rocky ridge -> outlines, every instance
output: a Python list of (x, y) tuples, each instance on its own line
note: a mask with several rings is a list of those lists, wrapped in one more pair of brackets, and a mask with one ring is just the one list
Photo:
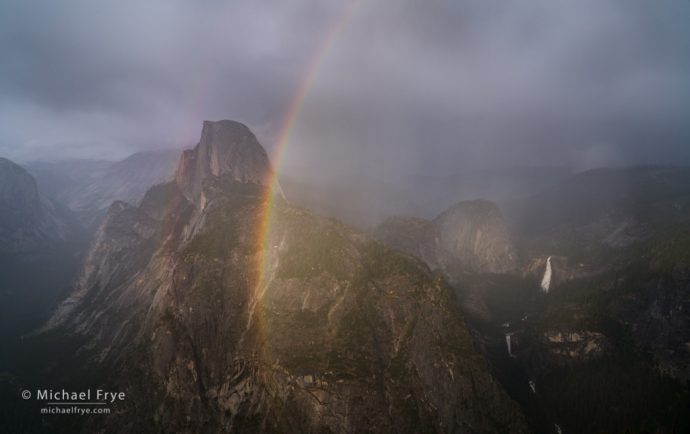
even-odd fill
[(112, 368), (111, 381), (125, 388), (131, 400), (104, 430), (197, 432), (202, 431), (275, 432), (526, 432), (525, 422), (518, 409), (489, 374), (483, 358), (477, 353), (448, 287), (419, 261), (386, 248), (366, 235), (333, 220), (321, 218), (276, 199), (265, 242), (258, 246), (267, 199), (266, 185), (272, 170), (265, 152), (241, 123), (205, 122), (200, 144), (183, 155), (174, 181), (150, 189), (138, 208), (118, 201), (111, 206), (93, 241), (75, 290), (56, 312), (45, 332), (77, 336), (84, 343), (78, 352), (87, 356), (94, 371)]

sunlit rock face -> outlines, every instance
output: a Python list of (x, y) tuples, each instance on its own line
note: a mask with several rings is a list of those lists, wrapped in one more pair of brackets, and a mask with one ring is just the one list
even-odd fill
[(80, 352), (90, 354), (88, 369), (107, 373), (111, 381), (127, 391), (127, 408), (98, 427), (109, 432), (339, 432), (526, 432), (521, 412), (489, 374), (484, 360), (476, 351), (449, 288), (420, 262), (387, 248), (365, 235), (331, 219), (321, 218), (276, 198), (270, 223), (265, 225), (266, 181), (270, 168), (264, 152), (255, 152), (258, 143), (248, 134), (246, 141), (217, 140), (229, 131), (245, 131), (234, 123), (206, 123), (198, 149), (182, 158), (175, 181), (150, 189), (139, 208), (116, 202), (110, 209), (92, 245), (75, 290), (55, 314), (47, 333), (66, 333), (84, 340)]
[(508, 273), (516, 270), (516, 255), (500, 211), (496, 205), (488, 201), (477, 200), (461, 202), (449, 208), (432, 221), (401, 217), (394, 217), (387, 220), (375, 230), (375, 236), (386, 244), (410, 253), (424, 260), (431, 268), (440, 270), (453, 280), (465, 272), (492, 273)]
[(80, 228), (73, 216), (65, 209), (58, 204), (40, 195), (33, 177), (20, 166), (4, 158), (0, 158), (0, 253), (34, 253), (53, 248), (79, 236)]

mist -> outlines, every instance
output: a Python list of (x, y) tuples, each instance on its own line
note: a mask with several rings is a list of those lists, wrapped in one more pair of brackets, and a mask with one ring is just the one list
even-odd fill
[(626, 432), (690, 432), (690, 28), (690, 0), (124, 0), (0, 1), (0, 432), (209, 432), (252, 433), (394, 432), (559, 433)]
[[(550, 167), (571, 171), (645, 164), (690, 163), (688, 115), (690, 111), (690, 2), (678, 0), (647, 1), (591, 0), (576, 2), (537, 0), (509, 2), (466, 0), (455, 2), (371, 1), (312, 2), (302, 0), (287, 2), (202, 2), (191, 4), (183, 1), (121, 2), (104, 6), (80, 0), (38, 6), (24, 2), (3, 2), (0, 18), (0, 50), (4, 63), (0, 76), (0, 155), (16, 160), (118, 159), (141, 150), (191, 147), (197, 142), (202, 119), (234, 119), (249, 125), (267, 149), (275, 153), (279, 134), (297, 91), (313, 73), (280, 161), (274, 161), (283, 177), (321, 185), (352, 185), (361, 191), (364, 179), (396, 185), (425, 176), (453, 176), (470, 171), (520, 167)], [(348, 13), (341, 29), (329, 43), (327, 38)]]

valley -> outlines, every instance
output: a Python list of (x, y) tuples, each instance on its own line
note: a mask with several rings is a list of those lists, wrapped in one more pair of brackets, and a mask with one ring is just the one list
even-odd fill
[[(390, 216), (368, 234), (292, 204), (278, 183), (267, 154), (247, 127), (233, 121), (205, 122), (198, 146), (182, 154), (175, 174), (149, 188), (137, 205), (115, 200), (106, 210), (90, 240), (73, 211), (56, 204), (76, 233), (38, 248), (33, 240), (4, 260), (6, 312), (3, 316), (3, 402), (16, 417), (8, 417), (8, 426), (32, 431), (47, 423), (56, 431), (91, 430), (95, 423), (67, 417), (59, 424), (44, 418), (25, 423), (22, 416), (37, 408), (17, 406), (14, 396), (19, 389), (59, 380), (59, 386), (88, 388), (94, 384), (125, 393), (128, 398), (100, 429), (149, 430), (255, 432), (344, 432), (370, 430), (377, 432), (569, 432), (665, 430), (679, 432), (688, 428), (690, 337), (688, 281), (690, 204), (684, 168), (621, 169), (579, 174), (540, 192), (497, 205), (487, 200), (461, 201), (431, 219)], [(113, 184), (111, 190), (133, 198), (139, 194)], [(44, 272), (32, 277), (37, 266)]]
[(58, 2), (0, 1), (0, 434), (529, 434), (690, 434), (690, 25), (690, 0), (491, 1), (238, 0), (193, 2), (163, 0), (103, 2), (65, 0)]

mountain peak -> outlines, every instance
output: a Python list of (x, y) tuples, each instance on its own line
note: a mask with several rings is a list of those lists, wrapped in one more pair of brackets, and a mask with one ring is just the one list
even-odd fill
[(194, 149), (185, 151), (180, 160), (175, 179), (183, 194), (189, 199), (196, 202), (202, 189), (202, 184), (205, 179), (224, 177), (243, 183), (250, 183), (267, 186), (271, 181), (273, 171), (266, 151), (249, 128), (245, 125), (239, 122), (228, 120), (204, 121), (199, 143)]
[(0, 253), (21, 253), (45, 251), (46, 247), (62, 243), (75, 235), (79, 230), (71, 215), (65, 211), (62, 207), (46, 198), (39, 193), (35, 179), (22, 167), (7, 159), (0, 157)]
[(251, 134), (251, 130), (244, 124), (240, 122), (226, 119), (227, 120), (222, 120), (214, 121), (204, 120), (202, 125), (203, 125), (204, 130), (208, 128), (231, 130), (239, 131), (239, 132)]
[(474, 200), (467, 200), (459, 202), (451, 206), (435, 218), (438, 220), (454, 215), (461, 215), (464, 217), (469, 217), (481, 219), (491, 217), (501, 216), (500, 210), (496, 203), (482, 199), (478, 199)]
[(24, 168), (9, 160), (4, 158), (0, 158), (0, 205), (3, 210), (2, 216), (7, 217), (11, 214), (35, 213), (40, 207), (40, 200), (35, 180)]
[(431, 268), (443, 271), (451, 281), (456, 281), (467, 271), (478, 273), (511, 273), (516, 267), (516, 255), (500, 209), (495, 203), (484, 200), (461, 201), (450, 207), (431, 221), (411, 218), (389, 218), (375, 230), (375, 236), (384, 243), (412, 254), (424, 260)]

